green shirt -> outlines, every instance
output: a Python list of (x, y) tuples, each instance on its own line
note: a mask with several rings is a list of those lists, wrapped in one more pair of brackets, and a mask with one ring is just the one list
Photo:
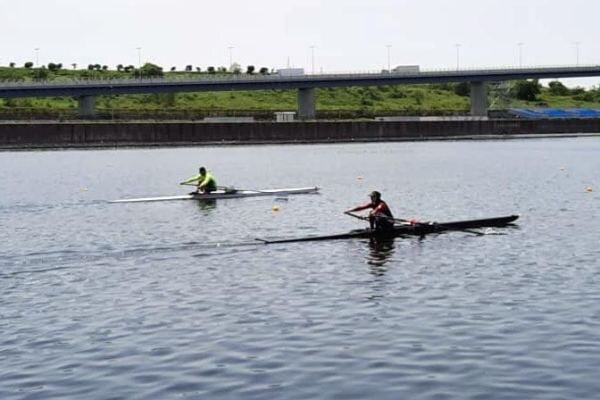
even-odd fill
[(203, 175), (198, 174), (189, 178), (184, 181), (184, 183), (189, 183), (198, 182), (198, 187), (203, 188), (205, 187), (215, 191), (217, 188), (217, 183), (215, 179), (210, 172), (207, 171), (206, 175), (202, 176)]

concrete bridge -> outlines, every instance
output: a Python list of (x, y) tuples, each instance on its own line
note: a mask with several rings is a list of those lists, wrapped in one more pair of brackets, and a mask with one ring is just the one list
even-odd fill
[(398, 72), (335, 74), (316, 74), (296, 76), (262, 75), (202, 75), (197, 78), (180, 80), (172, 79), (85, 80), (62, 82), (58, 81), (38, 82), (0, 82), (0, 98), (71, 96), (78, 98), (80, 116), (93, 116), (95, 112), (95, 97), (101, 95), (218, 91), (289, 89), (298, 90), (298, 116), (302, 119), (315, 119), (315, 88), (354, 86), (374, 86), (458, 82), (469, 82), (471, 86), (471, 114), (477, 116), (487, 116), (487, 82), (495, 82), (511, 80), (588, 77), (600, 76), (600, 65), (589, 66), (538, 67), (456, 70), (437, 70), (414, 72)]

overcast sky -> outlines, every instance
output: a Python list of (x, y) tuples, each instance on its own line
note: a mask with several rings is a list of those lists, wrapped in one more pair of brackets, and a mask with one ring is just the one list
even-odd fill
[[(151, 0), (0, 0), (0, 65), (36, 61), (36, 47), (40, 63), (59, 62), (68, 65), (106, 64), (112, 67), (120, 63), (138, 65), (138, 52), (143, 62), (150, 61), (167, 68), (174, 66), (181, 68), (188, 64), (202, 67), (228, 65), (230, 50), (234, 62), (272, 68), (291, 66), (312, 70), (313, 45), (315, 71), (363, 71), (387, 68), (389, 47), (391, 65), (419, 65), (425, 68), (456, 68), (458, 45), (460, 67), (517, 66), (521, 57), (523, 65), (564, 65), (577, 63), (577, 47), (581, 64), (600, 64), (600, 2), (593, 0), (255, 0), (206, 1), (180, 0), (159, 1)], [(599, 84), (599, 78), (585, 83)]]

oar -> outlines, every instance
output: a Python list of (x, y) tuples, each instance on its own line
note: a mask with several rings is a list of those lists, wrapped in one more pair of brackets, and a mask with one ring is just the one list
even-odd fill
[(368, 218), (363, 216), (352, 213), (352, 212), (347, 211), (343, 213), (345, 214), (352, 217), (362, 220), (367, 221), (368, 219)]
[[(420, 224), (421, 223), (409, 220), (396, 218), (392, 218), (387, 216), (380, 216), (380, 218), (384, 218), (395, 222), (404, 223), (416, 224)], [(358, 215), (348, 211), (343, 213), (345, 213), (345, 214), (353, 217), (359, 219), (367, 221), (369, 218), (364, 216)]]
[[(233, 193), (241, 191), (247, 191), (251, 192), (262, 193), (270, 194), (273, 192), (269, 191), (254, 189), (248, 189), (229, 187), (221, 186), (217, 186), (217, 190), (222, 190), (226, 192), (230, 192)], [(196, 183), (191, 183), (181, 182), (180, 185), (194, 186), (198, 186), (197, 185)], [(282, 193), (280, 196), (285, 196), (287, 195)]]

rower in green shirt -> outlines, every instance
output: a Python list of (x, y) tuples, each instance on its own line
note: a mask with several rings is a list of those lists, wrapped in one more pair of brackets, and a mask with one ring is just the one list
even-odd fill
[(205, 167), (201, 167), (199, 170), (199, 174), (191, 177), (180, 183), (181, 184), (187, 184), (197, 182), (197, 193), (209, 193), (217, 190), (217, 183), (215, 179), (209, 171), (208, 173)]

